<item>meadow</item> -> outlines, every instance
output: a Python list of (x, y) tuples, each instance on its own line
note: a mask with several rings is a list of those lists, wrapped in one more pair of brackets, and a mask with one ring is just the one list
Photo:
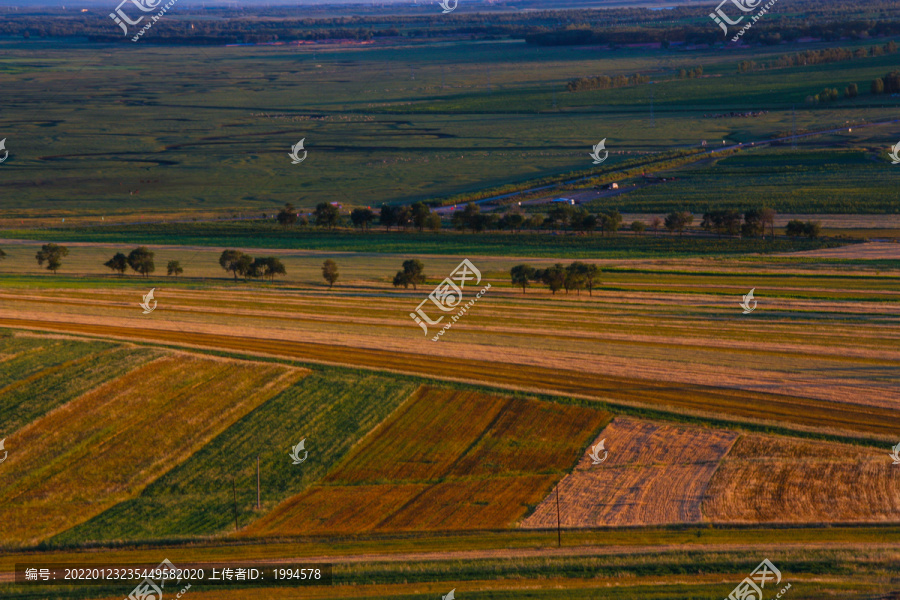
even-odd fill
[[(771, 60), (791, 50), (775, 47), (718, 52), (712, 49), (666, 51), (643, 48), (538, 47), (513, 40), (446, 41), (416, 45), (414, 53), (401, 43), (304, 47), (260, 46), (221, 47), (97, 46), (70, 41), (62, 45), (43, 45), (37, 55), (30, 45), (9, 38), (0, 44), (6, 54), (0, 81), (18, 88), (3, 117), (10, 157), (2, 166), (3, 185), (8, 194), (0, 208), (6, 226), (87, 218), (95, 223), (180, 217), (198, 218), (271, 215), (288, 201), (305, 210), (321, 202), (339, 201), (346, 207), (465, 197), (549, 177), (564, 181), (572, 172), (610, 173), (628, 159), (709, 144), (761, 141), (793, 130), (814, 131), (893, 120), (899, 99), (867, 94), (868, 82), (895, 68), (895, 56), (887, 55), (836, 63), (738, 74), (740, 60)], [(809, 195), (777, 195), (778, 205), (808, 212), (866, 211), (893, 212), (897, 172), (885, 161), (886, 151), (895, 141), (896, 127), (885, 126), (802, 139), (790, 182), (811, 185)], [(692, 180), (686, 191), (706, 193), (702, 203), (758, 205), (761, 193), (784, 182), (783, 154), (750, 148), (742, 152), (751, 162), (739, 172), (752, 179), (738, 194), (717, 195), (734, 164)], [(647, 72), (657, 83), (616, 89), (566, 93), (565, 82), (576, 76)], [(804, 99), (826, 87), (843, 87), (855, 81), (863, 92), (856, 98), (809, 106)], [(668, 201), (646, 192), (632, 206), (649, 207), (694, 204), (678, 194)], [(587, 151), (604, 138), (611, 158), (599, 167), (592, 166)], [(819, 186), (821, 167), (814, 155), (836, 148), (842, 150)], [(309, 155), (302, 164), (292, 166), (287, 152), (302, 138)], [(674, 79), (678, 67), (704, 65), (703, 79)], [(757, 118), (710, 118), (718, 112), (768, 110)], [(873, 176), (847, 196), (860, 168)], [(801, 50), (834, 47), (833, 43), (802, 44)], [(865, 42), (847, 41), (841, 47), (868, 47)]]

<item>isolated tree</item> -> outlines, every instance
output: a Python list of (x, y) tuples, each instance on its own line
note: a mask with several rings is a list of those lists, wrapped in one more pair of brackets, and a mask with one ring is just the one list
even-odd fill
[(155, 253), (142, 246), (131, 251), (126, 259), (129, 266), (136, 272), (145, 277), (156, 270), (153, 259)]
[(543, 283), (547, 285), (553, 294), (564, 287), (566, 280), (566, 271), (562, 264), (557, 263), (553, 266), (543, 270), (541, 276)]
[(872, 81), (871, 88), (871, 94), (883, 94), (885, 89), (884, 82), (881, 78), (877, 78)]
[(630, 227), (631, 231), (638, 235), (643, 234), (646, 229), (646, 225), (641, 221), (636, 220), (631, 223)]
[(441, 218), (439, 214), (433, 212), (428, 215), (425, 222), (425, 225), (431, 232), (436, 233), (440, 232), (442, 224)]
[(40, 267), (43, 266), (44, 262), (47, 262), (47, 269), (53, 271), (55, 274), (62, 264), (62, 258), (68, 255), (68, 249), (64, 246), (60, 246), (54, 243), (51, 243), (42, 245), (41, 250), (36, 253), (36, 259)]
[(328, 259), (324, 261), (322, 268), (322, 273), (323, 277), (329, 284), (329, 290), (339, 278), (338, 266), (335, 261)]
[(846, 87), (845, 92), (845, 96), (850, 99), (858, 97), (858, 85), (855, 83), (851, 83)]
[(180, 262), (176, 260), (172, 260), (167, 263), (167, 276), (175, 276), (176, 278), (183, 273), (183, 269), (180, 264)]
[(415, 290), (417, 285), (426, 281), (426, 277), (424, 273), (424, 266), (422, 262), (417, 259), (410, 259), (403, 262), (401, 271), (398, 271), (393, 280), (393, 285), (396, 287), (402, 286), (407, 289), (411, 284)]
[(513, 285), (521, 286), (524, 294), (526, 289), (526, 288), (534, 278), (535, 274), (535, 270), (532, 266), (523, 264), (515, 266), (510, 270), (511, 281)]
[(352, 224), (363, 229), (368, 229), (369, 225), (374, 219), (375, 216), (372, 210), (364, 208), (353, 209), (350, 216)]
[(6, 257), (7, 256), (5, 252), (1, 249), (0, 250), (0, 260), (4, 260)]
[(651, 221), (650, 226), (654, 233), (654, 234), (658, 233), (659, 228), (661, 227), (663, 223), (662, 219), (658, 216), (654, 216)]
[(114, 255), (111, 259), (104, 263), (105, 266), (115, 272), (118, 272), (121, 276), (128, 267), (127, 258), (123, 253), (119, 252)]
[(249, 268), (252, 263), (252, 258), (240, 251), (236, 250), (224, 250), (220, 256), (219, 263), (223, 269), (234, 274), (234, 279), (237, 280), (238, 275), (246, 276)]
[(291, 226), (295, 224), (298, 218), (295, 207), (291, 203), (286, 203), (283, 209), (276, 216), (278, 223), (285, 227)]
[(315, 225), (321, 227), (325, 227), (333, 229), (338, 225), (340, 216), (339, 209), (335, 206), (326, 202), (324, 202), (317, 205), (313, 213)]

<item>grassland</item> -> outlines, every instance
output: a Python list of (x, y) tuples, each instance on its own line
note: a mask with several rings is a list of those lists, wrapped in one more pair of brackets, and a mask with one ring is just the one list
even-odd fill
[[(536, 47), (513, 41), (461, 41), (417, 45), (414, 52), (400, 44), (299, 49), (286, 47), (184, 48), (143, 47), (140, 51), (102, 51), (78, 42), (43, 47), (39, 56), (19, 40), (4, 40), (1, 47), (16, 70), (3, 72), (3, 81), (18, 91), (4, 118), (11, 157), (3, 165), (4, 187), (11, 192), (0, 209), (7, 227), (17, 222), (87, 218), (95, 222), (169, 216), (198, 217), (270, 214), (289, 201), (307, 209), (324, 200), (355, 206), (459, 196), (591, 168), (587, 151), (606, 137), (612, 157), (595, 172), (614, 170), (623, 160), (701, 144), (761, 140), (792, 130), (792, 106), (798, 131), (814, 131), (893, 119), (899, 100), (881, 95), (807, 106), (805, 97), (828, 88), (857, 83), (862, 91), (897, 65), (892, 55), (839, 63), (737, 74), (739, 60), (764, 60), (792, 51), (783, 47), (744, 49), (734, 51), (623, 49), (603, 53), (575, 47)], [(897, 171), (866, 157), (881, 157), (896, 140), (890, 128), (856, 129), (852, 132), (805, 139), (790, 184), (811, 185), (810, 192), (774, 188), (787, 177), (775, 154), (709, 172), (687, 191), (705, 193), (704, 201), (757, 205), (764, 190), (778, 190), (773, 200), (810, 212), (833, 212), (840, 208), (893, 212)], [(655, 85), (576, 93), (565, 93), (565, 82), (575, 76), (651, 72)], [(671, 80), (673, 70), (686, 64), (703, 64), (707, 77), (690, 80)], [(836, 147), (847, 150), (829, 163), (830, 173), (806, 156)], [(674, 193), (669, 201), (652, 195), (634, 201), (643, 207), (692, 203)], [(732, 111), (769, 110), (763, 117), (713, 119), (703, 115)], [(302, 137), (310, 156), (300, 165), (291, 165), (287, 152)], [(721, 179), (732, 168), (752, 180), (746, 187)], [(835, 45), (831, 43), (797, 45), (799, 51)], [(864, 187), (849, 188), (868, 172)], [(850, 47), (869, 45), (864, 41), (841, 43)], [(651, 126), (651, 91), (655, 125)]]
[(446, 389), (422, 388), (314, 488), (286, 502), (245, 532), (249, 536), (350, 533), (376, 531), (407, 531), (491, 529), (508, 527), (542, 497), (563, 472), (574, 464), (587, 441), (609, 418), (602, 411)]

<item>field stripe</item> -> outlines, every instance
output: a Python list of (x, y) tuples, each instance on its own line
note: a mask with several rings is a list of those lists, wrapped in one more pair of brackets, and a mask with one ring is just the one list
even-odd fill
[(490, 384), (499, 387), (545, 393), (560, 393), (655, 409), (666, 409), (825, 432), (874, 436), (892, 440), (900, 428), (900, 412), (884, 408), (826, 401), (794, 396), (616, 376), (534, 366), (525, 369), (513, 363), (475, 360), (304, 342), (191, 332), (26, 319), (0, 318), (0, 326), (69, 332), (90, 335), (207, 348), (281, 357), (303, 361), (378, 369), (442, 379)]

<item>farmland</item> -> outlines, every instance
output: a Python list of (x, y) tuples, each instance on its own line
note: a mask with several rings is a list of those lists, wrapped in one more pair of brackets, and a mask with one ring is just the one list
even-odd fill
[(287, 502), (247, 531), (247, 535), (296, 535), (302, 533), (478, 529), (507, 527), (543, 496), (561, 472), (573, 465), (588, 438), (602, 425), (607, 415), (599, 411), (440, 389), (422, 388), (322, 481), (322, 485)]
[[(794, 600), (896, 598), (900, 526), (900, 468), (891, 457), (900, 426), (900, 173), (889, 152), (898, 141), (900, 9), (884, 0), (780, 3), (738, 43), (723, 42), (706, 5), (585, 7), (516, 0), (505, 3), (466, 2), (445, 15), (433, 4), (178, 6), (134, 44), (109, 22), (110, 7), (6, 7), (0, 27), (0, 80), (7, 92), (0, 118), (0, 470), (0, 595), (6, 600), (120, 600), (135, 583), (52, 587), (13, 579), (15, 565), (65, 562), (223, 567), (333, 565), (334, 585), (286, 586), (269, 581), (192, 586), (182, 600), (379, 599), (434, 600), (454, 590), (459, 600), (721, 600), (767, 557), (784, 576), (763, 598), (787, 589)], [(602, 441), (608, 454), (597, 465), (589, 453)], [(477, 270), (453, 277), (464, 258)]]

